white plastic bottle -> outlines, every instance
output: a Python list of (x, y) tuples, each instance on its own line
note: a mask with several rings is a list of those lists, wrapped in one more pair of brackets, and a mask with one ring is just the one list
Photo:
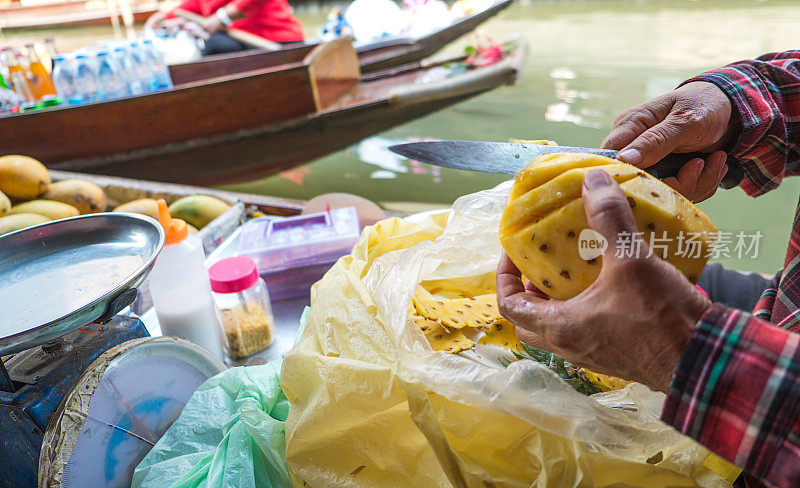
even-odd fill
[(181, 337), (205, 348), (224, 361), (220, 316), (213, 299), (208, 275), (203, 263), (204, 255), (201, 241), (196, 235), (188, 233), (185, 221), (171, 218), (164, 200), (159, 200), (159, 219), (164, 227), (166, 234), (165, 246), (159, 255), (149, 276), (149, 284), (153, 302), (163, 335)]
[(155, 76), (157, 91), (171, 89), (173, 86), (169, 69), (165, 62), (161, 53), (150, 39), (146, 39), (140, 42), (143, 52), (150, 63)]
[(76, 105), (83, 102), (83, 95), (77, 92), (75, 85), (75, 60), (65, 55), (59, 55), (54, 58), (53, 62), (54, 66), (52, 72), (53, 82), (60, 97), (70, 105)]

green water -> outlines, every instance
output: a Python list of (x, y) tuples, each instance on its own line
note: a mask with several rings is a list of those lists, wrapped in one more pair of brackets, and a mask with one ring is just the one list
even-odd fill
[[(530, 43), (530, 59), (516, 87), (505, 87), (383, 133), (361, 146), (362, 154), (384, 142), (424, 138), (492, 140), (503, 141), (509, 138), (551, 139), (567, 145), (598, 145), (607, 133), (616, 113), (674, 88), (681, 80), (704, 70), (771, 51), (800, 48), (800, 3), (795, 1), (700, 0), (696, 1), (538, 1), (516, 4), (479, 29), (480, 34), (500, 39), (520, 32)], [(236, 190), (303, 199), (329, 192), (350, 192), (370, 198), (389, 208), (410, 210), (446, 206), (461, 195), (487, 188), (504, 180), (502, 176), (412, 166), (406, 161), (375, 162), (375, 156), (359, 155), (355, 146), (318, 160), (283, 175), (230, 187)], [(800, 187), (800, 179), (790, 179), (774, 192), (753, 200), (738, 189), (720, 192), (702, 206), (722, 231), (763, 233), (757, 259), (721, 259), (724, 263), (746, 270), (770, 272), (781, 266)], [(53, 31), (48, 33), (30, 31), (7, 34), (10, 41), (56, 35), (65, 50), (89, 39), (111, 36), (110, 27)], [(329, 7), (302, 7), (297, 10), (310, 35), (317, 31)], [(463, 41), (450, 49), (463, 49)]]
[[(380, 134), (383, 139), (400, 140), (428, 137), (446, 139), (506, 140), (510, 137), (551, 139), (567, 145), (598, 145), (607, 133), (616, 113), (672, 89), (682, 80), (704, 70), (772, 51), (800, 48), (800, 33), (796, 23), (800, 15), (800, 3), (788, 1), (582, 1), (536, 2), (514, 5), (480, 29), (480, 34), (501, 38), (515, 32), (525, 35), (531, 47), (527, 67), (516, 86), (503, 88)], [(444, 169), (434, 174), (429, 167), (412, 168), (403, 160), (395, 172), (360, 160), (355, 147), (319, 159), (292, 173), (230, 187), (238, 190), (303, 199), (327, 192), (340, 191), (358, 194), (395, 208), (398, 202), (422, 202), (439, 206), (450, 204), (458, 196), (493, 186), (505, 177)], [(738, 189), (723, 191), (701, 205), (722, 231), (752, 233), (758, 230), (763, 234), (757, 259), (721, 258), (722, 263), (746, 270), (771, 272), (781, 266), (800, 189), (800, 179), (790, 179), (777, 190), (754, 200)], [(307, 25), (321, 22), (322, 14), (301, 13)], [(288, 180), (301, 176), (302, 185)]]

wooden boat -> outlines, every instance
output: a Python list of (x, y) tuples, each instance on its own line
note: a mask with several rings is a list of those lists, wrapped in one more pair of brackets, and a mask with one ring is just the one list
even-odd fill
[(472, 69), (445, 79), (428, 81), (436, 71), (448, 71), (440, 64), (424, 67), (417, 63), (361, 77), (357, 56), (349, 40), (341, 39), (315, 47), (303, 61), (178, 85), (172, 90), (136, 97), (70, 107), (58, 107), (0, 118), (0, 154), (27, 154), (40, 160), (50, 168), (152, 180), (213, 186), (256, 179), (322, 156), (374, 134), (500, 86), (513, 83), (527, 56), (527, 44), (520, 38), (506, 58), (490, 66)]
[[(49, 3), (38, 5), (25, 6), (13, 1), (10, 6), (0, 7), (0, 26), (4, 29), (23, 29), (68, 27), (111, 24), (111, 15), (120, 15), (120, 12), (112, 12), (105, 1), (76, 0), (63, 1), (65, 2)], [(134, 22), (142, 22), (159, 9), (156, 0), (131, 0), (130, 7)]]
[[(514, 0), (500, 0), (489, 7), (419, 39), (395, 38), (356, 46), (362, 73), (372, 72), (419, 61), (432, 55), (440, 50), (446, 45), (471, 32), (478, 26), (511, 5)], [(170, 66), (170, 70), (175, 84), (184, 83), (289, 63), (301, 62), (317, 44), (312, 43), (286, 47), (277, 51), (253, 50), (209, 56), (197, 61)]]

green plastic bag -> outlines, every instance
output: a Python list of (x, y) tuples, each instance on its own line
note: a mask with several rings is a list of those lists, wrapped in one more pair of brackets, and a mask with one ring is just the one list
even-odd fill
[(132, 488), (193, 488), (198, 487), (217, 488), (234, 486), (243, 488), (284, 487), (291, 485), (285, 457), (285, 422), (290, 406), (279, 385), (280, 360), (265, 365), (231, 368), (208, 380), (193, 394), (179, 417), (137, 467), (132, 478)]

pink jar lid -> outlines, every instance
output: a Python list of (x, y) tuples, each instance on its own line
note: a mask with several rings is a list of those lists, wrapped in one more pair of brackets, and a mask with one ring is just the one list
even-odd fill
[(251, 258), (243, 256), (237, 256), (224, 259), (212, 265), (208, 271), (212, 290), (217, 293), (233, 293), (240, 292), (249, 288), (257, 282), (259, 277), (255, 263)]

